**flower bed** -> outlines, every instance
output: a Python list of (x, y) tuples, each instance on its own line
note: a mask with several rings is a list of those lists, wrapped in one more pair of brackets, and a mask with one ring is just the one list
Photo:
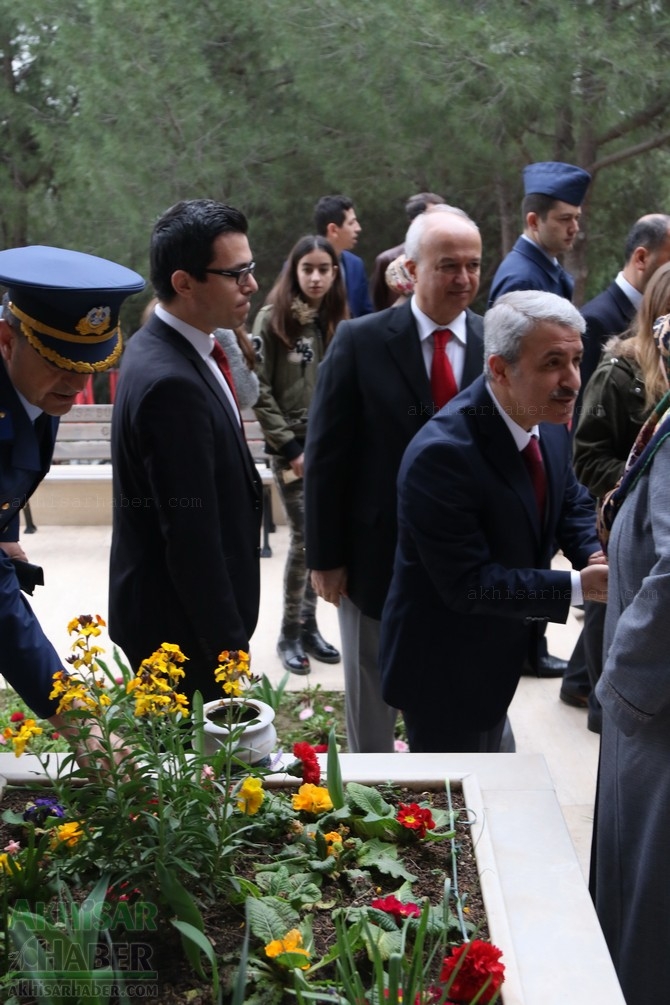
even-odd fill
[[(231, 742), (211, 757), (203, 753), (201, 702), (195, 700), (190, 751), (184, 747), (185, 700), (178, 690), (184, 659), (176, 646), (163, 646), (131, 677), (122, 667), (119, 683), (106, 668), (93, 641), (101, 629), (97, 619), (75, 619), (75, 663), (94, 674), (78, 680), (58, 674), (55, 685), (62, 711), (94, 735), (100, 765), (83, 775), (66, 756), (53, 786), (58, 808), (29, 821), (7, 817), (20, 831), (1, 862), (8, 913), (4, 944), (5, 964), (31, 983), (67, 979), (75, 962), (78, 976), (110, 985), (147, 980), (159, 949), (182, 952), (198, 989), (210, 988), (210, 1001), (273, 1003), (304, 1001), (445, 1003), (495, 1002), (503, 979), (499, 952), (479, 937), (455, 879), (461, 838), (456, 832), (460, 809), (429, 792), (399, 794), (393, 788), (343, 781), (334, 743), (330, 745), (324, 781), (321, 763), (306, 744), (296, 746), (297, 762), (289, 768), (301, 782), (292, 793), (273, 788), (266, 769), (249, 769), (235, 757), (235, 727), (231, 721)], [(249, 676), (246, 657), (225, 653), (216, 672), (226, 694), (239, 693)], [(426, 858), (439, 849), (446, 853), (452, 879), (444, 889), (444, 861)], [(60, 906), (57, 914), (44, 893), (52, 888)], [(170, 990), (162, 987), (161, 1001), (187, 1001), (189, 996), (169, 998)], [(17, 987), (17, 975), (7, 973), (6, 988)], [(121, 744), (132, 737), (132, 755)], [(230, 921), (220, 922), (221, 907)]]

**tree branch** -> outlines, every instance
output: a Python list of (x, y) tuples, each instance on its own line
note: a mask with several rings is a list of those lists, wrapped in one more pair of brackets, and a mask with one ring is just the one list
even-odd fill
[(658, 136), (611, 154), (600, 159), (588, 167), (591, 174), (595, 175), (598, 171), (617, 163), (636, 156), (649, 150), (657, 148), (670, 141), (670, 130)]
[(667, 111), (668, 99), (668, 95), (662, 95), (657, 101), (633, 115), (628, 120), (613, 127), (608, 131), (600, 136), (596, 141), (598, 146), (603, 145), (628, 133), (641, 126), (649, 124), (653, 119)]

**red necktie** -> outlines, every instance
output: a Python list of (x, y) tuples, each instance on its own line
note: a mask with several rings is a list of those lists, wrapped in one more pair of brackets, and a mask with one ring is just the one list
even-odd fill
[(232, 375), (226, 354), (224, 350), (218, 341), (214, 339), (211, 355), (214, 359), (223, 374), (232, 394), (239, 411), (239, 404)]
[(453, 334), (447, 329), (438, 329), (433, 332), (433, 352), (431, 368), (431, 387), (434, 406), (439, 410), (453, 397), (459, 392), (451, 365), (446, 353), (446, 345)]
[(541, 520), (544, 518), (547, 488), (545, 471), (538, 440), (536, 436), (531, 436), (529, 443), (521, 452), (531, 480)]

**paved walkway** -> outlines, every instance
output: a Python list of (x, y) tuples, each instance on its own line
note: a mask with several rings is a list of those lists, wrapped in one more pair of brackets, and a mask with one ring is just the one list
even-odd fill
[[(599, 739), (586, 729), (586, 712), (565, 706), (558, 698), (560, 681), (523, 677), (510, 710), (518, 753), (540, 753), (544, 755), (555, 784), (558, 799), (585, 876), (587, 875)], [(71, 618), (83, 613), (107, 615), (108, 555), (111, 531), (109, 527), (71, 527), (41, 526), (34, 535), (24, 535), (22, 543), (30, 560), (44, 566), (46, 585), (36, 590), (33, 606), (46, 632), (58, 651), (66, 655), (69, 647), (66, 626)], [(281, 613), (282, 579), (288, 539), (287, 528), (280, 526), (272, 536), (273, 558), (261, 560), (262, 576), (261, 609), (258, 628), (252, 640), (252, 659), (255, 672), (264, 673), (274, 682), (281, 680), (283, 669), (275, 651)], [(579, 622), (571, 615), (567, 625), (549, 625), (548, 636), (550, 651), (557, 656), (569, 658), (580, 627)], [(320, 683), (325, 689), (343, 688), (341, 667), (314, 663), (311, 677), (291, 677), (289, 687), (298, 691), (308, 683)], [(319, 624), (325, 638), (337, 645), (339, 635), (336, 610), (330, 605), (319, 602)]]

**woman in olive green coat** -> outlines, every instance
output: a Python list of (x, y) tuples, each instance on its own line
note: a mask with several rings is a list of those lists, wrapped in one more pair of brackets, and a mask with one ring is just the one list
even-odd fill
[(274, 476), (290, 529), (290, 545), (285, 570), (282, 626), (277, 648), (284, 667), (297, 675), (310, 672), (308, 654), (323, 662), (336, 663), (341, 658), (338, 650), (323, 639), (316, 624), (316, 599), (305, 567), (303, 469), (308, 410), (315, 387), (317, 368), (340, 320), (347, 316), (346, 296), (335, 251), (325, 237), (309, 235), (298, 240), (254, 324), (253, 331), (256, 351), (260, 358), (258, 369), (260, 392), (254, 410), (263, 430)]

